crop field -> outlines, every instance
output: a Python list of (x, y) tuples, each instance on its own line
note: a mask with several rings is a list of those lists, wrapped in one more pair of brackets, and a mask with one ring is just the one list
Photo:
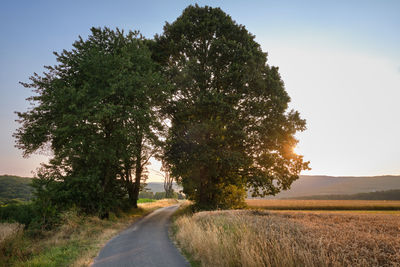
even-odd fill
[(400, 211), (400, 201), (371, 200), (288, 200), (252, 199), (247, 199), (246, 201), (247, 205), (251, 208), (273, 210), (375, 210), (396, 211)]
[(280, 212), (261, 210), (233, 210), (229, 211), (200, 212), (193, 215), (184, 215), (178, 218), (174, 224), (176, 229), (175, 238), (179, 246), (190, 256), (191, 260), (202, 266), (400, 266), (400, 216), (396, 214), (371, 214), (343, 213), (339, 214), (316, 211), (305, 212), (293, 211)]

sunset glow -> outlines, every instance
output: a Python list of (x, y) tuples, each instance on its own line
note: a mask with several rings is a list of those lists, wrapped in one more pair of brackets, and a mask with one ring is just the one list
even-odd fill
[[(287, 91), (292, 100), (291, 107), (298, 110), (307, 123), (307, 130), (297, 135), (299, 143), (293, 150), (310, 163), (311, 170), (302, 174), (309, 174), (369, 176), (391, 174), (400, 174), (400, 160), (398, 156), (400, 129), (398, 118), (400, 114), (400, 64), (399, 36), (400, 20), (400, 5), (398, 1), (336, 1), (329, 3), (314, 1), (307, 3), (296, 1), (271, 2), (255, 1), (246, 4), (236, 1), (199, 1), (199, 5), (219, 6), (252, 33), (268, 56), (269, 64), (278, 66)], [(0, 121), (3, 127), (0, 136), (0, 174), (12, 174), (31, 177), (32, 173), (47, 157), (35, 155), (27, 159), (22, 159), (22, 153), (15, 148), (12, 134), (18, 126), (14, 111), (25, 111), (30, 106), (25, 100), (32, 92), (19, 85), (19, 81), (25, 82), (33, 72), (41, 73), (44, 65), (51, 65), (55, 63), (52, 52), (68, 48), (78, 35), (87, 36), (90, 26), (100, 26), (119, 27), (126, 30), (140, 29), (144, 36), (150, 38), (161, 31), (165, 21), (172, 22), (191, 1), (151, 1), (147, 3), (123, 1), (119, 4), (97, 1), (95, 6), (88, 3), (70, 4), (64, 3), (57, 6), (47, 0), (36, 4), (7, 2), (0, 11), (1, 33), (6, 37), (1, 44), (0, 83)], [(160, 164), (153, 160), (151, 168), (159, 171)], [(156, 174), (150, 174), (150, 180), (160, 180)]]

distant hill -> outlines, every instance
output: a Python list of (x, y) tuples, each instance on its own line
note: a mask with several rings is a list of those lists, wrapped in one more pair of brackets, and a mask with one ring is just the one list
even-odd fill
[(343, 177), (321, 176), (313, 176), (303, 175), (291, 185), (291, 189), (282, 192), (273, 197), (266, 197), (269, 198), (295, 198), (320, 195), (345, 195), (380, 191), (384, 191), (396, 189), (400, 189), (400, 176), (388, 176), (356, 177)]
[(312, 196), (296, 197), (293, 199), (310, 200), (400, 200), (400, 190), (389, 190), (385, 191), (379, 191), (375, 192), (363, 193), (344, 195), (339, 194), (329, 195), (316, 195)]
[[(378, 191), (386, 191), (396, 189), (400, 190), (400, 176), (394, 176), (352, 177), (315, 176), (303, 175), (293, 183), (291, 189), (280, 193), (276, 196), (270, 196), (266, 198), (288, 198), (313, 197), (328, 196), (320, 199), (332, 199), (332, 195), (342, 195), (343, 199), (348, 198), (356, 197), (363, 199), (362, 197), (381, 199), (392, 199), (397, 192), (392, 192), (378, 193)], [(162, 182), (151, 182), (146, 186), (153, 192), (163, 192), (164, 190)], [(364, 196), (348, 196), (350, 195), (362, 193), (369, 193), (371, 192), (376, 192), (376, 194)], [(174, 185), (175, 192), (181, 190), (175, 183)]]
[[(33, 190), (30, 185), (32, 180), (32, 178), (21, 177), (17, 176), (7, 175), (0, 175), (0, 205), (10, 203), (10, 201), (27, 201), (31, 200), (33, 196), (32, 194)], [(158, 192), (164, 192), (164, 186), (163, 182), (151, 182), (147, 184), (146, 188), (155, 193)], [(173, 186), (174, 190), (178, 192), (182, 189), (174, 183)]]
[(32, 197), (32, 192), (33, 190), (31, 186), (30, 186), (32, 179), (23, 177), (7, 175), (2, 175), (0, 178), (0, 204), (4, 204), (8, 203), (13, 200), (26, 201), (30, 200)]
[[(329, 195), (349, 195), (363, 193), (376, 192), (376, 198), (379, 194), (377, 191), (400, 190), (400, 176), (385, 176), (363, 177), (343, 177), (321, 176), (313, 176), (303, 175), (293, 183), (291, 189), (280, 193), (276, 196), (266, 198), (289, 198), (320, 197), (322, 196), (333, 197)], [(31, 178), (27, 178), (9, 175), (2, 175), (0, 178), (0, 204), (9, 199), (18, 199), (24, 201), (32, 199), (32, 189), (29, 185), (31, 182)], [(163, 182), (148, 182), (146, 188), (155, 193), (164, 191)], [(182, 189), (174, 183), (173, 188), (178, 192)]]

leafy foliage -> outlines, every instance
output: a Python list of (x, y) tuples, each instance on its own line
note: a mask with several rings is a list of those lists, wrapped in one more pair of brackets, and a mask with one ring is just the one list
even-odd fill
[[(286, 92), (277, 67), (272, 67), (266, 64), (267, 58), (254, 38), (244, 27), (234, 22), (231, 17), (218, 8), (188, 6), (174, 23), (165, 25), (163, 35), (156, 37), (157, 44), (153, 47), (155, 59), (163, 65), (170, 81), (175, 86), (173, 99), (165, 112), (170, 115), (171, 123), (166, 149), (166, 159), (171, 166), (172, 174), (184, 188), (184, 193), (200, 207), (205, 209), (232, 206), (243, 201), (246, 189), (252, 190), (254, 196), (273, 195), (290, 187), (291, 183), (299, 177), (300, 171), (308, 168), (308, 163), (292, 151), (297, 142), (294, 136), (295, 132), (305, 130), (305, 121), (301, 119), (298, 111), (288, 110), (290, 98)], [(237, 193), (242, 200), (231, 204), (225, 202), (221, 196), (229, 196)]]
[(32, 203), (26, 203), (22, 204), (12, 204), (2, 207), (0, 207), (0, 221), (5, 222), (17, 222), (25, 225), (28, 226), (36, 217), (35, 209)]
[(167, 196), (166, 192), (157, 192), (153, 193), (152, 191), (143, 191), (139, 193), (139, 201), (146, 199), (158, 200), (167, 198), (178, 199), (185, 199), (185, 197), (183, 194), (175, 192), (175, 191), (170, 192), (169, 196), (168, 194)]
[(65, 207), (76, 205), (88, 213), (96, 213), (106, 217), (109, 211), (121, 206), (124, 198), (128, 193), (132, 205), (136, 206), (141, 181), (145, 176), (145, 167), (148, 160), (158, 146), (163, 127), (158, 114), (159, 106), (167, 95), (162, 77), (158, 73), (157, 66), (153, 61), (145, 40), (136, 32), (125, 33), (119, 30), (92, 28), (91, 34), (86, 41), (81, 38), (74, 43), (71, 51), (64, 50), (61, 54), (55, 53), (59, 64), (52, 67), (47, 65), (48, 72), (41, 76), (35, 74), (30, 78), (31, 83), (22, 83), (25, 87), (34, 88), (35, 95), (29, 98), (34, 107), (26, 112), (17, 112), (21, 126), (14, 135), (17, 140), (17, 147), (23, 150), (25, 157), (39, 150), (50, 150), (54, 155), (49, 165), (44, 165), (38, 172), (35, 187), (38, 193), (38, 199), (44, 206)]
[[(139, 194), (147, 177), (146, 166), (152, 156), (166, 161), (164, 166), (184, 189), (184, 193), (200, 207), (205, 209), (242, 207), (246, 190), (251, 190), (254, 196), (272, 195), (289, 188), (291, 184), (309, 164), (292, 151), (297, 142), (294, 136), (296, 132), (305, 130), (305, 123), (297, 111), (287, 110), (290, 98), (286, 92), (277, 67), (268, 66), (266, 55), (250, 33), (219, 8), (196, 6), (188, 6), (174, 23), (165, 25), (163, 35), (155, 37), (155, 41), (142, 38), (138, 32), (93, 28), (87, 40), (80, 38), (74, 43), (72, 50), (56, 54), (58, 65), (46, 67), (47, 71), (41, 76), (35, 73), (24, 86), (33, 89), (35, 95), (29, 98), (33, 107), (25, 112), (17, 112), (21, 126), (14, 135), (25, 156), (41, 150), (50, 151), (53, 156), (48, 164), (39, 169), (33, 185), (36, 191), (36, 201), (41, 208), (40, 212), (44, 221), (64, 208), (76, 206), (85, 212), (107, 217), (109, 211), (129, 205), (136, 207)], [(167, 179), (165, 185), (167, 197), (171, 197), (173, 179)], [(166, 125), (170, 127), (166, 136)]]

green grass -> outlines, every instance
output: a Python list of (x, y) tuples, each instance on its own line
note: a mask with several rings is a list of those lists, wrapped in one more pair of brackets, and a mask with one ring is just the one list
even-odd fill
[(67, 266), (81, 254), (83, 249), (84, 251), (86, 247), (84, 243), (72, 242), (64, 246), (54, 247), (50, 248), (43, 253), (33, 257), (29, 260), (25, 262), (20, 262), (15, 264), (15, 266), (31, 266), (46, 267)]
[(75, 209), (62, 214), (63, 219), (63, 223), (56, 229), (41, 232), (40, 235), (31, 235), (28, 230), (22, 230), (10, 238), (0, 243), (0, 266), (89, 266), (97, 255), (99, 251), (106, 243), (111, 238), (140, 218), (158, 208), (168, 206), (176, 203), (169, 200), (155, 201), (151, 200), (146, 202), (147, 204), (142, 204), (140, 208), (116, 214), (110, 214), (109, 219), (102, 220), (95, 216), (87, 216), (79, 215)]

